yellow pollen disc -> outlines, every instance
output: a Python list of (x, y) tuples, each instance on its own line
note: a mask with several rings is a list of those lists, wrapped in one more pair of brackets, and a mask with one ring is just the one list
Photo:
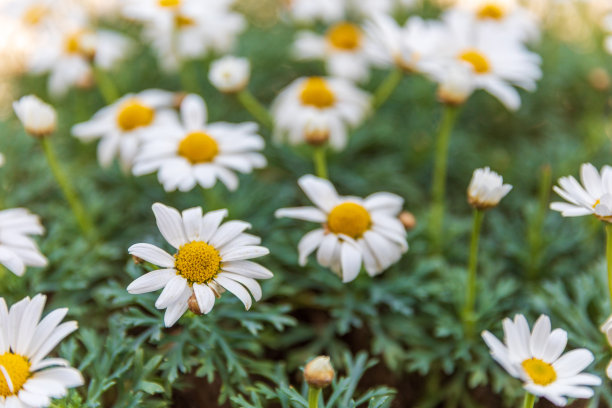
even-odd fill
[(592, 206), (592, 207), (594, 210), (596, 206), (600, 204), (600, 199), (597, 199), (593, 205)]
[(326, 38), (333, 47), (343, 50), (354, 50), (360, 48), (362, 33), (358, 26), (345, 22), (342, 23), (339, 23), (331, 27), (326, 34)]
[(188, 134), (180, 143), (178, 149), (178, 154), (184, 157), (194, 164), (207, 162), (211, 162), (218, 153), (219, 149), (216, 140), (206, 133), (201, 131), (196, 131)]
[(523, 361), (521, 365), (527, 374), (532, 380), (535, 384), (543, 386), (549, 385), (555, 381), (557, 377), (555, 370), (552, 365), (541, 360), (536, 358), (531, 358)]
[(178, 14), (175, 17), (175, 25), (180, 28), (194, 25), (195, 21), (191, 18), (184, 15)]
[(462, 60), (471, 64), (475, 72), (479, 74), (484, 74), (490, 72), (490, 65), (488, 59), (481, 53), (478, 50), (472, 49), (463, 52), (459, 57)]
[(35, 5), (28, 8), (25, 12), (22, 17), (23, 20), (26, 24), (34, 26), (40, 23), (43, 18), (47, 15), (49, 10), (45, 7), (41, 5)]
[(181, 4), (181, 0), (159, 0), (158, 2), (159, 6), (169, 8), (176, 7), (180, 5)]
[(82, 32), (77, 31), (69, 35), (65, 38), (64, 45), (65, 51), (70, 54), (75, 54), (81, 52), (81, 38)]
[(11, 395), (16, 395), (30, 376), (30, 362), (23, 356), (9, 352), (0, 355), (0, 366), (4, 367), (12, 384), (12, 393), (4, 374), (0, 369), (0, 397), (7, 397)]
[(358, 204), (350, 202), (346, 202), (334, 207), (328, 215), (328, 229), (334, 233), (347, 235), (355, 239), (359, 238), (370, 228), (371, 222), (370, 214), (368, 212), (364, 207)]
[(210, 281), (217, 276), (220, 269), (221, 258), (218, 251), (212, 246), (204, 242), (198, 241), (193, 241), (180, 247), (178, 251), (175, 255), (175, 268), (181, 276), (188, 280), (189, 284), (197, 283), (202, 284)]
[(117, 117), (117, 122), (120, 128), (125, 131), (130, 131), (140, 127), (150, 125), (154, 119), (155, 115), (155, 110), (143, 104), (136, 99), (132, 99), (123, 103), (118, 112)]
[(309, 77), (304, 83), (300, 94), (300, 98), (303, 104), (306, 105), (314, 106), (320, 109), (327, 108), (334, 105), (335, 101), (334, 93), (332, 92), (323, 78), (319, 77)]
[(503, 9), (498, 5), (494, 3), (487, 3), (480, 8), (477, 13), (477, 17), (480, 19), (489, 19), (500, 20), (504, 17), (505, 13)]

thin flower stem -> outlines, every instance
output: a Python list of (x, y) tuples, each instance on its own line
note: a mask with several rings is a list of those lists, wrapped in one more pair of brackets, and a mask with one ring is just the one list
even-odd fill
[(185, 92), (199, 93), (200, 88), (198, 79), (197, 68), (194, 61), (187, 60), (182, 62), (180, 70), (180, 81), (182, 89)]
[(326, 152), (324, 146), (314, 147), (313, 158), (316, 176), (321, 178), (328, 179), (328, 175), (326, 159)]
[(220, 205), (219, 198), (217, 192), (212, 188), (202, 188), (202, 195), (204, 203), (203, 207), (206, 211), (210, 211), (222, 208)]
[(535, 403), (535, 397), (534, 395), (530, 393), (526, 393), (525, 396), (523, 404), (523, 408), (533, 408)]
[(450, 136), (458, 114), (458, 107), (445, 106), (437, 138), (435, 156), (433, 180), (432, 192), (433, 200), (432, 209), (430, 215), (430, 234), (435, 248), (438, 249), (440, 245), (442, 230), (444, 211), (444, 204), (448, 151)]
[(319, 397), (321, 390), (320, 388), (309, 386), (308, 396), (308, 400), (309, 408), (318, 408), (318, 403)]
[(547, 164), (541, 168), (541, 174), (538, 199), (538, 205), (532, 222), (528, 222), (527, 239), (529, 246), (529, 262), (527, 272), (527, 276), (532, 279), (536, 277), (541, 263), (542, 251), (544, 243), (542, 239), (542, 231), (544, 222), (548, 209), (552, 180), (551, 166)]
[(267, 109), (261, 104), (249, 90), (245, 88), (237, 94), (237, 97), (240, 102), (251, 115), (259, 122), (268, 129), (272, 129), (274, 124), (271, 116)]
[(606, 249), (607, 267), (608, 283), (608, 287), (610, 303), (610, 307), (612, 308), (612, 224), (607, 223), (605, 229), (606, 227)]
[(403, 77), (403, 73), (401, 69), (397, 68), (392, 70), (375, 91), (372, 102), (373, 108), (377, 109), (384, 104), (391, 95), (400, 82)]
[(104, 70), (98, 67), (94, 67), (93, 71), (96, 83), (100, 92), (104, 99), (107, 104), (111, 104), (121, 96), (117, 88), (111, 79)]
[(80, 228), (86, 237), (92, 238), (94, 234), (94, 229), (93, 224), (72, 185), (71, 181), (64, 172), (59, 163), (50, 142), (50, 137), (43, 137), (40, 140), (50, 168), (63, 194), (68, 202)]
[(477, 286), (477, 274), (478, 254), (479, 240), (482, 223), (484, 216), (484, 211), (476, 209), (474, 209), (473, 225), (471, 237), (470, 250), (468, 268), (468, 277), (466, 287), (466, 298), (463, 313), (464, 325), (465, 323), (468, 334), (469, 334), (473, 331), (473, 327), (475, 323), (475, 309)]

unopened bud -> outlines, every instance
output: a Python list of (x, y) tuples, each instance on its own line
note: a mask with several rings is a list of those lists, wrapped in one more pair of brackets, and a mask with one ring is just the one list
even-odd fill
[(400, 213), (399, 218), (400, 222), (402, 223), (406, 230), (411, 230), (416, 226), (417, 222), (416, 218), (415, 217), (412, 212), (406, 211), (404, 211)]
[(133, 262), (137, 265), (144, 263), (145, 261), (141, 258), (134, 255), (132, 255)]
[(599, 67), (591, 70), (588, 75), (588, 79), (590, 84), (595, 90), (602, 91), (607, 91), (610, 87), (610, 77), (608, 73), (604, 68)]
[(201, 315), (203, 314), (201, 311), (194, 293), (193, 293), (188, 300), (188, 307), (190, 311), (197, 315)]
[(326, 121), (322, 117), (314, 116), (307, 121), (304, 127), (304, 140), (309, 144), (316, 147), (321, 146), (328, 142), (330, 134), (329, 128)]
[(50, 135), (56, 130), (57, 124), (57, 114), (55, 110), (51, 105), (47, 104), (34, 95), (29, 95), (23, 97), (17, 101), (13, 102), (14, 111), (28, 133), (33, 136), (40, 138)]
[(328, 356), (319, 356), (307, 363), (304, 369), (304, 377), (306, 381), (310, 386), (318, 388), (324, 388), (331, 384), (335, 375), (335, 373)]

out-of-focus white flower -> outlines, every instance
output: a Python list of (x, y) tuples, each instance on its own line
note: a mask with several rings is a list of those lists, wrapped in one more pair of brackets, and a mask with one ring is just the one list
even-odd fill
[(225, 56), (211, 63), (210, 69), (208, 77), (210, 81), (219, 91), (227, 93), (233, 93), (242, 91), (248, 84), (250, 76), (250, 64), (249, 59), (231, 56)]
[(508, 317), (503, 321), (505, 344), (499, 341), (494, 335), (487, 331), (482, 332), (482, 336), (489, 348), (492, 356), (510, 375), (523, 381), (523, 388), (533, 395), (546, 398), (557, 406), (565, 406), (568, 398), (589, 398), (593, 396), (593, 391), (590, 386), (601, 385), (601, 379), (594, 375), (580, 372), (595, 360), (593, 354), (588, 350), (583, 348), (573, 350), (562, 355), (567, 343), (567, 332), (561, 329), (551, 330), (551, 323), (548, 316), (542, 315), (536, 322), (531, 333), (524, 315), (517, 314), (512, 322)]
[(309, 23), (318, 20), (329, 23), (343, 19), (345, 14), (345, 0), (289, 0), (286, 4), (291, 15), (294, 19), (300, 22), (307, 22)]
[(40, 320), (46, 300), (44, 295), (39, 294), (31, 299), (27, 297), (14, 304), (8, 309), (4, 298), (0, 298), (0, 403), (2, 407), (24, 408), (29, 407), (48, 407), (51, 403), (51, 399), (65, 397), (68, 389), (83, 385), (84, 381), (80, 371), (69, 366), (69, 362), (60, 358), (45, 358), (52, 349), (63, 339), (78, 328), (76, 320), (59, 324), (69, 310), (65, 308), (53, 310), (44, 319)]
[(267, 255), (270, 250), (259, 245), (261, 241), (259, 237), (244, 232), (251, 225), (242, 221), (231, 221), (221, 224), (223, 218), (227, 216), (227, 210), (217, 210), (203, 214), (201, 207), (190, 208), (180, 213), (174, 208), (157, 203), (152, 206), (157, 222), (158, 228), (168, 243), (176, 249), (176, 253), (172, 255), (154, 245), (143, 243), (132, 245), (129, 249), (130, 254), (162, 268), (145, 274), (131, 283), (127, 289), (130, 294), (148, 293), (164, 288), (155, 304), (157, 309), (166, 309), (164, 320), (166, 327), (172, 327), (188, 308), (189, 298), (194, 295), (201, 313), (206, 314), (212, 310), (216, 297), (226, 290), (233, 294), (241, 300), (248, 311), (252, 303), (251, 294), (257, 302), (262, 296), (262, 290), (256, 279), (268, 279), (274, 277), (271, 271), (249, 259)]
[(275, 137), (282, 138), (286, 136), (291, 144), (297, 144), (306, 142), (312, 137), (309, 133), (313, 128), (318, 134), (326, 129), (330, 146), (335, 149), (341, 149), (345, 147), (347, 142), (347, 126), (355, 126), (361, 122), (370, 108), (370, 96), (345, 79), (337, 78), (309, 77), (303, 77), (297, 79), (280, 92), (273, 104), (272, 111), (275, 121)]
[(503, 178), (498, 173), (491, 171), (489, 167), (475, 169), (467, 191), (468, 199), (469, 204), (475, 208), (482, 210), (497, 206), (501, 199), (507, 195), (513, 187), (508, 184), (503, 184)]
[(551, 210), (559, 211), (564, 217), (572, 217), (592, 214), (605, 221), (612, 222), (612, 167), (608, 166), (603, 166), (601, 173), (590, 163), (586, 163), (581, 165), (580, 174), (582, 185), (572, 176), (561, 177), (558, 181), (559, 186), (554, 186), (553, 190), (568, 202), (553, 202), (550, 206)]
[(44, 229), (40, 222), (39, 217), (31, 213), (26, 208), (14, 208), (0, 211), (0, 263), (16, 275), (21, 277), (26, 270), (26, 266), (43, 267), (47, 265), (47, 259), (42, 255), (33, 239), (27, 235), (43, 235)]
[(542, 73), (540, 68), (541, 58), (536, 54), (527, 50), (523, 44), (513, 35), (505, 32), (498, 27), (491, 25), (473, 25), (470, 18), (462, 14), (446, 14), (445, 19), (446, 26), (445, 35), (445, 40), (439, 43), (440, 47), (435, 54), (432, 63), (427, 66), (425, 70), (432, 78), (438, 82), (444, 81), (448, 72), (456, 65), (461, 65), (471, 69), (473, 83), (476, 89), (484, 89), (502, 102), (508, 109), (515, 110), (519, 108), (521, 103), (520, 96), (513, 85), (533, 92), (536, 88), (536, 81), (541, 78)]
[(439, 52), (440, 44), (445, 38), (444, 25), (438, 21), (428, 21), (416, 16), (409, 18), (402, 27), (390, 16), (384, 14), (375, 14), (366, 24), (366, 31), (369, 37), (376, 46), (371, 49), (375, 52), (374, 57), (382, 64), (390, 66), (394, 65), (406, 71), (427, 72), (432, 57)]
[(342, 22), (330, 26), (324, 37), (309, 31), (300, 31), (293, 47), (293, 53), (296, 58), (305, 60), (314, 59), (321, 59), (326, 62), (327, 70), (331, 76), (340, 77), (355, 81), (366, 81), (369, 77), (369, 68), (373, 61), (373, 53), (371, 40), (365, 36), (360, 27), (354, 23)]
[(608, 14), (604, 19), (604, 30), (605, 30), (609, 33), (605, 40), (604, 44), (607, 51), (611, 54), (612, 54), (612, 14)]
[(119, 155), (121, 164), (125, 170), (131, 168), (134, 158), (139, 149), (141, 134), (154, 126), (167, 125), (178, 121), (176, 113), (172, 108), (176, 96), (171, 92), (154, 89), (150, 89), (136, 94), (127, 94), (112, 104), (98, 111), (89, 121), (77, 124), (72, 129), (72, 134), (83, 141), (89, 141), (97, 139), (102, 139), (98, 145), (98, 161), (104, 167), (109, 166), (115, 156)]
[(173, 70), (177, 69), (184, 60), (203, 56), (212, 51), (223, 53), (229, 52), (233, 46), (239, 33), (246, 29), (246, 21), (241, 14), (234, 12), (231, 8), (233, 0), (127, 0), (124, 5), (122, 12), (125, 17), (139, 21), (144, 24), (144, 36), (152, 45), (158, 54), (160, 63), (164, 69)]
[(381, 192), (370, 195), (364, 199), (351, 196), (339, 196), (334, 187), (328, 180), (307, 175), (300, 178), (298, 183), (304, 192), (317, 207), (282, 208), (275, 212), (276, 217), (286, 217), (320, 223), (321, 227), (306, 234), (298, 244), (300, 266), (305, 266), (308, 256), (317, 249), (317, 260), (322, 266), (330, 268), (341, 277), (343, 282), (349, 282), (355, 279), (359, 273), (363, 264), (368, 274), (374, 276), (379, 274), (399, 260), (408, 249), (405, 230), (398, 217), (403, 205), (403, 199), (395, 194)]
[(14, 111), (28, 133), (36, 137), (44, 137), (50, 135), (56, 130), (57, 124), (57, 114), (54, 108), (50, 105), (44, 102), (35, 95), (28, 95), (23, 97), (13, 103)]
[(5, 163), (5, 158), (4, 154), (0, 153), (0, 167), (3, 167)]
[(455, 106), (463, 104), (471, 95), (474, 91), (475, 87), (470, 67), (455, 65), (441, 75), (443, 76), (440, 82), (438, 90), (438, 97), (440, 101), (446, 104)]
[(257, 134), (257, 125), (252, 122), (237, 124), (222, 122), (207, 124), (207, 109), (204, 101), (199, 95), (191, 94), (185, 97), (181, 104), (181, 114), (182, 124), (162, 126), (150, 130), (143, 138), (143, 145), (135, 160), (133, 173), (138, 176), (157, 171), (159, 180), (166, 191), (189, 191), (198, 184), (204, 188), (212, 188), (218, 179), (224, 183), (228, 189), (235, 190), (238, 186), (238, 178), (234, 172), (250, 173), (254, 168), (262, 168), (267, 164), (265, 157), (258, 152), (264, 148), (264, 139)]
[[(607, 320), (600, 328), (601, 332), (605, 334), (609, 345), (612, 346), (612, 316), (607, 319)], [(606, 371), (606, 375), (607, 375), (609, 379), (612, 379), (612, 362), (611, 360), (607, 367)]]

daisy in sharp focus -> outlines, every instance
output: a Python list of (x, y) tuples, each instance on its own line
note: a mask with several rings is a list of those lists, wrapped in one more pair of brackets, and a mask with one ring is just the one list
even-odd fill
[(68, 389), (83, 385), (84, 381), (80, 371), (69, 366), (69, 362), (60, 358), (45, 358), (58, 344), (63, 339), (78, 328), (76, 320), (59, 324), (69, 310), (65, 308), (54, 310), (40, 320), (47, 297), (40, 294), (31, 299), (27, 297), (13, 305), (8, 309), (4, 298), (0, 298), (0, 407), (10, 408), (49, 407), (51, 399), (65, 397)]
[(565, 406), (568, 398), (590, 398), (594, 394), (590, 386), (596, 386), (601, 384), (601, 379), (594, 375), (580, 372), (595, 360), (593, 354), (587, 349), (576, 349), (563, 354), (567, 341), (567, 332), (561, 329), (551, 330), (551, 323), (548, 316), (542, 315), (536, 322), (531, 333), (524, 315), (517, 314), (513, 321), (507, 318), (503, 322), (505, 340), (504, 344), (488, 331), (483, 331), (482, 336), (489, 348), (492, 356), (510, 375), (521, 380), (526, 391), (536, 396), (545, 398), (557, 406)]
[(311, 77), (303, 77), (297, 79), (280, 92), (273, 104), (272, 111), (275, 122), (275, 138), (282, 139), (285, 135), (291, 144), (305, 143), (313, 138), (328, 141), (330, 146), (337, 150), (345, 148), (348, 138), (348, 126), (356, 126), (363, 120), (370, 109), (370, 96), (345, 79), (337, 78)]
[(503, 183), (503, 177), (494, 171), (491, 171), (489, 167), (483, 167), (475, 170), (467, 190), (468, 202), (471, 206), (480, 210), (485, 210), (497, 206), (501, 199), (507, 195), (512, 188), (512, 185)]
[(282, 208), (275, 212), (275, 217), (286, 217), (319, 223), (322, 226), (306, 234), (298, 244), (300, 266), (305, 265), (310, 254), (317, 250), (316, 259), (322, 266), (330, 268), (341, 277), (343, 282), (349, 282), (355, 279), (359, 273), (363, 264), (370, 277), (379, 274), (401, 258), (408, 249), (405, 230), (398, 217), (403, 205), (403, 199), (395, 194), (383, 192), (375, 193), (363, 199), (358, 197), (338, 195), (333, 185), (327, 180), (310, 175), (299, 178), (298, 183), (304, 192), (317, 207)]
[(590, 163), (583, 163), (580, 169), (580, 177), (582, 185), (572, 176), (561, 177), (558, 181), (559, 186), (554, 186), (553, 190), (568, 202), (555, 202), (551, 203), (550, 208), (555, 211), (559, 211), (564, 217), (572, 217), (592, 214), (601, 219), (608, 222), (612, 221), (612, 187), (612, 167), (608, 166), (603, 166), (601, 173)]
[(233, 172), (249, 173), (256, 168), (263, 168), (267, 163), (265, 157), (258, 152), (264, 148), (264, 139), (256, 133), (258, 129), (257, 124), (250, 122), (235, 124), (220, 122), (207, 124), (207, 109), (204, 101), (199, 95), (189, 94), (183, 100), (180, 107), (182, 124), (163, 126), (153, 130), (143, 138), (143, 145), (135, 160), (132, 174), (139, 176), (157, 171), (159, 180), (166, 191), (189, 191), (198, 184), (204, 188), (211, 188), (219, 180), (224, 183), (229, 190), (235, 190), (238, 186), (238, 176)]
[(248, 311), (252, 303), (251, 295), (256, 301), (261, 299), (262, 293), (261, 288), (255, 279), (268, 279), (274, 276), (267, 268), (249, 260), (269, 254), (268, 248), (260, 246), (260, 238), (244, 232), (251, 225), (242, 221), (231, 221), (221, 224), (227, 213), (226, 209), (213, 211), (203, 214), (201, 207), (190, 208), (180, 213), (174, 208), (157, 203), (152, 206), (157, 222), (158, 228), (168, 243), (176, 249), (174, 256), (151, 244), (143, 243), (132, 245), (129, 249), (130, 254), (162, 268), (148, 273), (132, 282), (127, 289), (129, 293), (138, 294), (152, 292), (164, 288), (155, 304), (157, 309), (166, 309), (164, 321), (166, 327), (172, 326), (184, 313), (188, 308), (189, 299), (194, 296), (200, 312), (206, 314), (212, 310), (215, 300), (226, 289), (241, 300)]
[(72, 127), (72, 134), (83, 141), (89, 141), (100, 139), (98, 146), (98, 161), (103, 167), (107, 167), (111, 164), (114, 157), (119, 156), (121, 164), (124, 170), (131, 168), (135, 156), (138, 150), (142, 133), (153, 127), (176, 123), (178, 119), (175, 111), (171, 109), (175, 101), (175, 93), (154, 89), (149, 89), (136, 94), (127, 94), (112, 104), (98, 111), (89, 121), (77, 124)]
[(0, 263), (16, 275), (21, 276), (23, 275), (27, 266), (40, 267), (46, 266), (48, 262), (45, 256), (40, 252), (36, 243), (29, 235), (41, 235), (45, 232), (38, 216), (31, 213), (26, 208), (15, 208), (0, 211)]
[(360, 26), (350, 22), (339, 22), (329, 27), (325, 35), (321, 36), (310, 31), (303, 31), (299, 32), (293, 46), (293, 53), (296, 59), (306, 60), (321, 59), (325, 61), (329, 75), (348, 79), (357, 82), (366, 81), (369, 77), (369, 69), (372, 64), (372, 46), (369, 38), (365, 36)]

